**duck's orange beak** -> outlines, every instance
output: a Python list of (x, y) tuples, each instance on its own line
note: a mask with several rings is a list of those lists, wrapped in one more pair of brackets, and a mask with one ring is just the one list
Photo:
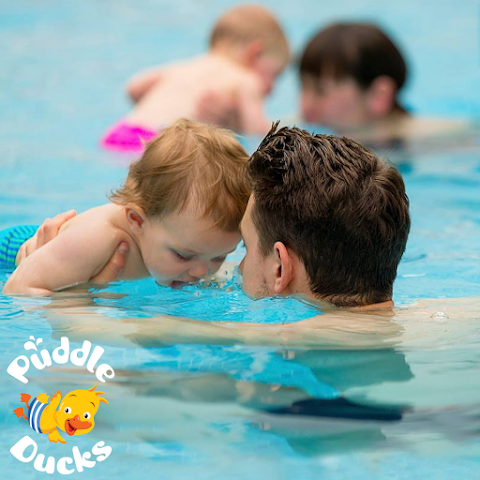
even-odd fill
[(74, 435), (77, 430), (82, 429), (87, 429), (91, 427), (92, 423), (88, 421), (81, 421), (78, 414), (76, 416), (72, 418), (65, 421), (65, 430), (67, 434), (71, 436)]

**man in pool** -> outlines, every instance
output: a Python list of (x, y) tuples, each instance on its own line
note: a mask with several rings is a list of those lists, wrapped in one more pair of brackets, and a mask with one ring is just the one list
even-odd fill
[[(410, 226), (409, 207), (401, 175), (361, 145), (348, 139), (322, 135), (313, 135), (297, 128), (278, 129), (275, 125), (249, 160), (247, 174), (253, 191), (240, 227), (247, 252), (239, 267), (243, 277), (243, 289), (250, 297), (293, 296), (316, 303), (328, 315), (318, 315), (302, 321), (284, 325), (257, 325), (221, 322), (206, 322), (170, 317), (116, 319), (100, 315), (96, 310), (68, 308), (63, 311), (49, 309), (48, 319), (54, 331), (68, 329), (70, 336), (88, 332), (88, 339), (111, 344), (153, 346), (182, 343), (287, 345), (318, 346), (341, 344), (377, 350), (381, 331), (382, 351), (373, 357), (381, 360), (383, 376), (385, 365), (392, 361), (402, 379), (409, 375), (408, 365), (398, 360), (393, 345), (398, 335), (399, 325), (389, 321), (392, 315), (392, 288), (399, 262), (405, 248)], [(400, 420), (404, 409), (393, 407), (372, 407), (348, 401), (339, 392), (336, 398), (310, 398), (304, 391), (285, 388), (274, 396), (280, 398), (272, 413), (343, 417), (355, 419)], [(113, 281), (123, 268), (125, 256), (119, 251), (108, 264), (109, 272), (104, 280)], [(306, 358), (306, 352), (302, 350), (305, 364), (318, 374), (319, 382), (324, 384), (322, 362), (328, 362), (328, 355), (315, 367), (317, 355)], [(354, 352), (348, 351), (347, 358), (340, 352), (341, 366), (329, 368), (342, 371)], [(374, 376), (375, 368), (369, 368), (370, 376)]]
[[(243, 277), (243, 288), (247, 295), (256, 298), (271, 296), (297, 296), (320, 304), (323, 310), (332, 306), (366, 310), (393, 307), (392, 290), (399, 262), (404, 252), (410, 227), (409, 206), (402, 177), (394, 167), (388, 165), (363, 146), (349, 139), (323, 135), (312, 135), (298, 128), (283, 128), (278, 131), (275, 125), (249, 160), (247, 173), (252, 187), (252, 193), (240, 227), (247, 252), (239, 267)], [(103, 280), (115, 280), (125, 264), (125, 252), (117, 251), (106, 268), (110, 276), (102, 276)]]

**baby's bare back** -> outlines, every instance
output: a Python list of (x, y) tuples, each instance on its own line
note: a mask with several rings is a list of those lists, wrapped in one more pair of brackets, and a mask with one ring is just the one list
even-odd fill
[(167, 66), (162, 70), (159, 81), (141, 98), (132, 111), (127, 117), (130, 122), (157, 130), (170, 124), (180, 118), (196, 119), (196, 110), (203, 96), (210, 91), (235, 96), (241, 90), (250, 90), (254, 92), (260, 90), (259, 80), (253, 73), (229, 59), (217, 55), (209, 54), (187, 61)]

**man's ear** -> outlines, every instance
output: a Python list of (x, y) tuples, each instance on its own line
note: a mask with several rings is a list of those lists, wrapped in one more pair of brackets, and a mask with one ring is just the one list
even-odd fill
[(393, 79), (387, 76), (379, 76), (371, 84), (367, 91), (367, 106), (371, 116), (378, 119), (386, 116), (393, 110), (396, 99), (397, 88)]
[(281, 242), (276, 242), (274, 245), (275, 264), (274, 265), (274, 282), (273, 289), (275, 294), (279, 295), (288, 293), (287, 290), (294, 277), (294, 262), (293, 253)]
[(146, 220), (146, 216), (144, 212), (141, 208), (134, 206), (127, 206), (125, 210), (126, 210), (126, 214), (128, 222), (132, 231), (136, 234), (141, 234), (144, 225)]

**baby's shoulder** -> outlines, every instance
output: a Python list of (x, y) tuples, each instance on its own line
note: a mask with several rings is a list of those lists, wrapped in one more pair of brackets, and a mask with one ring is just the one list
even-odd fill
[(254, 90), (260, 88), (260, 79), (258, 74), (242, 65), (229, 59), (214, 57), (213, 58), (205, 57), (204, 62), (210, 62), (211, 67), (210, 69), (217, 79), (223, 80), (226, 83), (230, 83), (242, 88)]
[(90, 231), (93, 233), (103, 234), (107, 232), (112, 235), (116, 236), (121, 234), (122, 230), (118, 220), (122, 215), (123, 207), (112, 204), (107, 204), (89, 209), (79, 214), (64, 224), (60, 230), (60, 233), (69, 230), (81, 230)]

